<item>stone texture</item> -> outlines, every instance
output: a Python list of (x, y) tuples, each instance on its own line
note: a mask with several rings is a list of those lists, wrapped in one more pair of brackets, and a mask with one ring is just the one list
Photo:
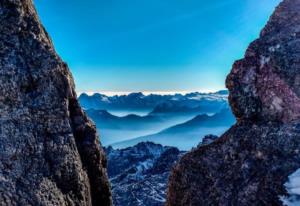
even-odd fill
[(111, 181), (114, 206), (161, 206), (165, 205), (166, 198), (167, 182), (172, 168), (178, 160), (183, 154), (177, 148), (164, 146), (148, 142), (143, 142), (134, 146), (123, 149), (114, 149), (109, 146), (106, 150), (108, 162), (108, 174)]
[(211, 135), (207, 135), (201, 140), (203, 141), (199, 143), (197, 147), (202, 147), (204, 145), (208, 145), (210, 144), (219, 138), (218, 136), (210, 134)]
[(230, 92), (229, 99), (233, 111), (238, 119), (246, 119), (268, 121), (266, 120), (288, 122), (294, 120), (298, 120), (300, 116), (300, 51), (300, 0), (285, 0), (277, 9), (269, 21), (267, 25), (262, 31), (259, 39), (253, 42), (246, 51), (245, 58), (234, 63), (232, 70), (227, 79), (227, 86)]
[(264, 205), (282, 205), (280, 198), (288, 195), (284, 185), (290, 174), (300, 168), (300, 48), (300, 0), (284, 0), (278, 7), (261, 33), (260, 37), (249, 46), (244, 59), (237, 61), (227, 79), (226, 83), (230, 92), (229, 99), (232, 109), (238, 121), (235, 125), (217, 140), (210, 144), (201, 146), (184, 156), (176, 166), (170, 178), (168, 193), (168, 206), (182, 205), (226, 205), (231, 206)]
[(55, 51), (48, 35), (40, 23), (33, 5), (32, 0), (0, 0), (0, 7), (0, 136), (0, 205), (111, 205), (111, 197), (108, 180), (106, 173), (106, 160), (98, 139), (95, 127), (86, 116), (78, 104), (75, 92), (73, 79), (66, 64), (59, 57)]

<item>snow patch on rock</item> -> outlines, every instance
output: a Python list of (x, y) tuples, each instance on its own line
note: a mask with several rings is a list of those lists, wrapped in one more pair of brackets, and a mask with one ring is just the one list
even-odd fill
[(266, 64), (270, 62), (270, 57), (261, 56), (260, 63), (260, 69), (262, 69)]
[(289, 195), (290, 196), (286, 196), (280, 197), (281, 200), (285, 206), (299, 206), (300, 204), (300, 169), (298, 169), (298, 170), (289, 176), (289, 180), (284, 185)]

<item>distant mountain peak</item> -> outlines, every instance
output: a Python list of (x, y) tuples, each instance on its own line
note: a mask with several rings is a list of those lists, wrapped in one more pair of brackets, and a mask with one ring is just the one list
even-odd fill
[(129, 94), (126, 96), (131, 97), (136, 97), (137, 98), (144, 97), (144, 94), (141, 92), (134, 92)]
[(227, 95), (229, 95), (229, 91), (227, 90), (221, 90), (216, 92), (213, 94)]

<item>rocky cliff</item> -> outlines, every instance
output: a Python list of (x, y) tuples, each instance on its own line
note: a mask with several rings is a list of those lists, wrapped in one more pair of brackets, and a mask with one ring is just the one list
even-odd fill
[[(229, 99), (232, 109), (238, 121), (233, 127), (217, 140), (210, 144), (201, 146), (183, 157), (175, 168), (170, 178), (168, 194), (168, 206), (183, 205), (229, 205), (233, 206), (256, 205), (283, 205), (283, 199), (289, 199), (289, 193), (284, 185), (300, 167), (300, 26), (300, 0), (284, 0), (278, 7), (261, 33), (259, 38), (250, 45), (245, 55), (244, 59), (237, 61), (227, 79), (226, 84), (230, 92)], [(299, 195), (290, 199), (292, 204), (294, 199), (299, 199)]]
[(0, 7), (0, 149), (0, 205), (111, 205), (111, 198), (108, 180), (106, 173), (106, 160), (102, 149), (99, 144), (95, 127), (84, 114), (77, 101), (72, 77), (67, 66), (56, 53), (48, 35), (40, 23), (33, 4), (31, 0), (0, 0)]
[(144, 142), (125, 149), (119, 149), (115, 150), (111, 146), (106, 149), (108, 160), (108, 172), (112, 185), (113, 201), (115, 206), (164, 206), (166, 199), (167, 180), (171, 170), (177, 160), (182, 156), (183, 152), (180, 152), (177, 148), (171, 147), (167, 147), (149, 142)]

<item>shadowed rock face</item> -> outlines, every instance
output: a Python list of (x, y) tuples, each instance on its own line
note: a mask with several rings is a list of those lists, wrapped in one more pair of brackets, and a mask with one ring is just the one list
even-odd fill
[(266, 120), (288, 122), (294, 120), (298, 120), (300, 117), (300, 40), (300, 0), (286, 0), (280, 5), (272, 16), (267, 25), (262, 31), (259, 39), (253, 42), (249, 47), (245, 55), (245, 58), (235, 63), (232, 70), (227, 79), (226, 85), (230, 91), (229, 99), (234, 113), (238, 119), (246, 119), (268, 121)]
[(0, 0), (0, 7), (0, 136), (0, 205), (111, 205), (111, 196), (106, 171), (106, 160), (102, 149), (99, 144), (95, 127), (82, 111), (77, 101), (72, 77), (66, 64), (58, 57), (46, 32), (40, 23), (33, 5), (32, 0)]
[(202, 146), (184, 156), (176, 166), (170, 178), (168, 193), (168, 206), (181, 205), (226, 205), (230, 206), (259, 205), (282, 205), (281, 198), (288, 195), (283, 183), (288, 181), (288, 176), (300, 167), (300, 43), (300, 0), (285, 0), (279, 6), (261, 33), (260, 38), (252, 43), (247, 50), (245, 58), (235, 63), (226, 83), (230, 93), (229, 99), (233, 111), (239, 122), (217, 140), (210, 144)]

